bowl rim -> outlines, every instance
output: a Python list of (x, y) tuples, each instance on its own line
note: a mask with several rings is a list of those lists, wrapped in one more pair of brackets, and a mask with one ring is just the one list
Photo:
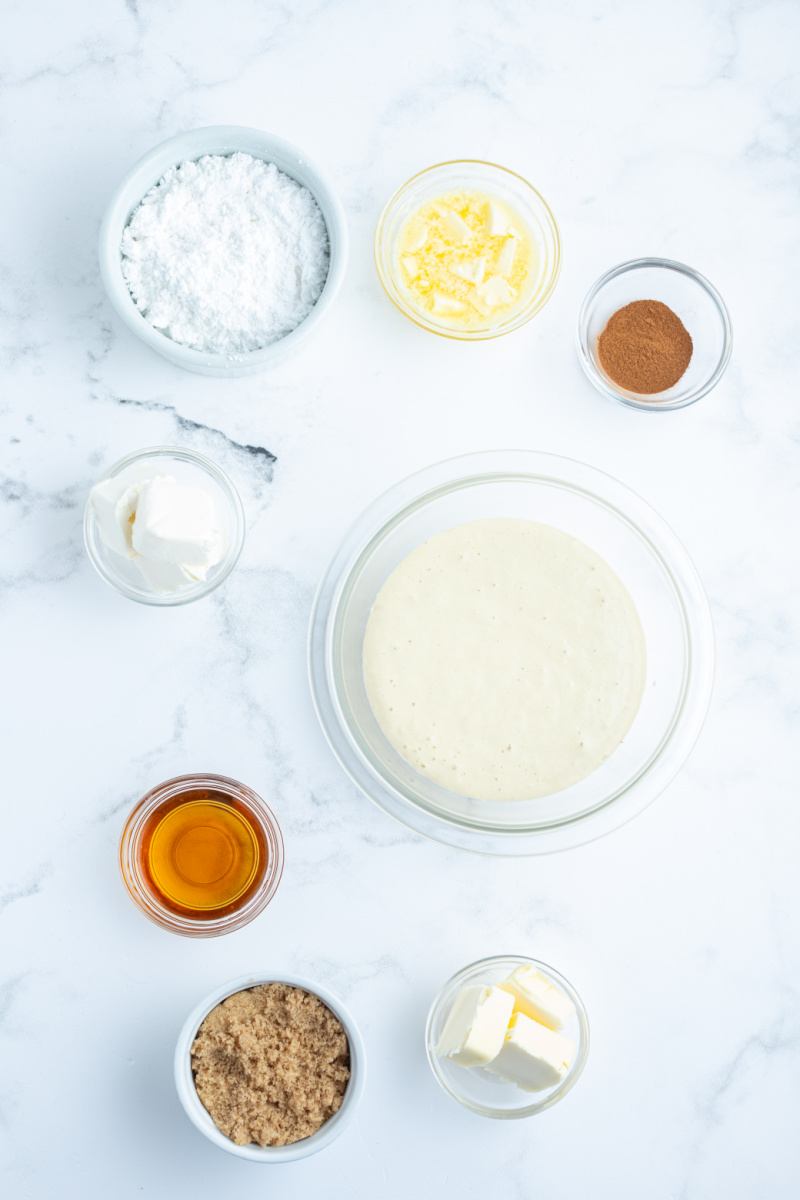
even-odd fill
[(83, 520), (83, 536), (85, 548), (90, 561), (100, 577), (123, 596), (136, 602), (155, 607), (177, 607), (196, 601), (210, 594), (226, 580), (238, 562), (244, 546), (246, 527), (243, 504), (237, 489), (225, 471), (207, 456), (186, 447), (157, 445), (131, 452), (114, 462), (96, 483), (102, 483), (137, 462), (150, 458), (174, 458), (191, 463), (210, 475), (221, 488), (230, 502), (234, 515), (234, 531), (228, 551), (219, 571), (210, 579), (199, 581), (197, 587), (190, 586), (172, 593), (141, 592), (116, 575), (99, 555), (95, 543), (95, 533), (99, 537), (91, 501), (91, 493), (87, 498)]
[[(101, 274), (108, 297), (118, 316), (143, 342), (175, 364), (203, 372), (219, 372), (238, 368), (256, 370), (267, 366), (291, 353), (315, 328), (337, 297), (344, 279), (348, 257), (349, 237), (345, 212), (328, 174), (296, 145), (270, 132), (247, 126), (215, 125), (186, 130), (160, 142), (140, 157), (128, 170), (110, 197), (102, 219), (98, 245)], [(175, 167), (182, 161), (193, 161), (210, 154), (229, 155), (238, 152), (249, 153), (270, 163), (272, 153), (285, 160), (294, 159), (315, 179), (314, 187), (304, 183), (283, 166), (277, 168), (294, 178), (311, 192), (321, 211), (327, 228), (330, 252), (329, 270), (319, 298), (304, 320), (292, 331), (266, 347), (241, 354), (229, 354), (200, 351), (173, 340), (152, 326), (140, 312), (131, 295), (122, 272), (121, 234), (146, 193), (170, 167), (161, 168), (151, 184), (140, 190), (138, 176), (168, 152)], [(262, 142), (263, 155), (254, 154), (252, 149), (234, 143), (245, 140)], [(182, 154), (182, 148), (195, 144), (198, 139), (209, 142), (208, 148), (199, 152), (193, 149)]]
[[(611, 476), (588, 464), (540, 451), (498, 450), (481, 451), (445, 460), (408, 476), (373, 500), (350, 525), (323, 572), (311, 609), (308, 643), (308, 672), (313, 704), (324, 735), (345, 773), (368, 798), (406, 827), (439, 843), (485, 855), (518, 856), (556, 852), (593, 841), (626, 823), (656, 799), (681, 769), (701, 732), (709, 706), (714, 676), (714, 634), (709, 604), (698, 573), (685, 547), (662, 517), (636, 493)], [(343, 715), (332, 670), (332, 647), (339, 607), (353, 572), (368, 547), (412, 507), (419, 507), (447, 489), (498, 479), (522, 477), (569, 485), (612, 511), (644, 541), (666, 576), (681, 614), (687, 648), (684, 692), (669, 729), (644, 767), (623, 787), (588, 812), (533, 830), (486, 828), (413, 803), (363, 755)]]
[[(677, 261), (656, 256), (647, 256), (626, 261), (608, 270), (596, 280), (587, 293), (579, 311), (576, 332), (576, 344), (579, 361), (588, 379), (601, 393), (633, 409), (650, 412), (673, 411), (689, 406), (710, 392), (719, 382), (728, 366), (732, 352), (733, 336), (730, 314), (720, 293), (706, 277), (692, 267)], [(689, 394), (675, 400), (639, 399), (636, 394), (616, 387), (598, 371), (589, 349), (587, 336), (589, 313), (594, 302), (606, 285), (621, 275), (647, 267), (672, 271), (687, 277), (704, 289), (716, 306), (723, 328), (723, 343), (721, 352), (713, 372)]]
[[(480, 159), (463, 158), (442, 161), (415, 173), (396, 189), (383, 206), (376, 225), (373, 241), (373, 255), (376, 271), (385, 293), (395, 308), (420, 328), (451, 340), (464, 341), (484, 341), (505, 335), (522, 327), (543, 309), (552, 295), (560, 276), (563, 254), (560, 231), (552, 210), (541, 194), (524, 176), (500, 164)], [(415, 182), (436, 171), (452, 166), (468, 166), (487, 167), (519, 180), (541, 205), (554, 242), (554, 263), (547, 285), (535, 305), (528, 308), (524, 307), (502, 327), (483, 330), (456, 331), (425, 320), (417, 310), (401, 302), (401, 294), (390, 286), (391, 274), (384, 266), (384, 243), (387, 226), (392, 210), (404, 194)]]
[[(590, 1047), (590, 1026), (587, 1012), (582, 999), (572, 984), (562, 975), (546, 963), (525, 955), (501, 954), (478, 960), (465, 966), (448, 979), (437, 994), (430, 1007), (425, 1028), (425, 1045), (427, 1058), (434, 1077), (444, 1091), (465, 1107), (485, 1117), (509, 1120), (526, 1118), (544, 1111), (562, 1099), (573, 1087), (584, 1070)], [(460, 983), (468, 979), (473, 973), (504, 965), (513, 968), (520, 965), (532, 966), (556, 983), (574, 1004), (580, 1031), (580, 1041), (575, 1059), (560, 1086), (549, 1092), (543, 1099), (521, 1108), (512, 1110), (495, 1109), (472, 1100), (453, 1086), (442, 1069), (435, 1051), (434, 1026), (442, 1006), (452, 990)]]
[[(354, 1019), (344, 1004), (324, 987), (292, 972), (282, 971), (259, 971), (229, 980), (204, 997), (189, 1013), (178, 1035), (174, 1057), (174, 1080), (178, 1097), (185, 1112), (196, 1128), (218, 1147), (238, 1157), (261, 1163), (284, 1163), (308, 1157), (324, 1149), (342, 1134), (354, 1117), (363, 1094), (366, 1080), (366, 1056), (363, 1040)], [(305, 990), (319, 998), (340, 1021), (348, 1038), (351, 1074), (340, 1109), (316, 1132), (309, 1137), (284, 1147), (261, 1147), (253, 1143), (242, 1146), (237, 1145), (217, 1128), (198, 1096), (194, 1083), (191, 1066), (191, 1046), (201, 1023), (212, 1009), (225, 999), (237, 992), (271, 982), (282, 983)]]

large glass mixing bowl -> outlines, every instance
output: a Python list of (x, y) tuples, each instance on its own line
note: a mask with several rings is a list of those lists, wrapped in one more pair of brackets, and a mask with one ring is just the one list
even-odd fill
[[(314, 703), (325, 735), (348, 776), (381, 808), (415, 831), (449, 845), (485, 854), (524, 855), (561, 850), (590, 841), (622, 825), (649, 804), (677, 774), (697, 739), (707, 711), (713, 682), (714, 642), (710, 610), (699, 576), (681, 542), (653, 509), (621, 483), (590, 466), (545, 453), (509, 450), (475, 453), (432, 466), (399, 483), (374, 501), (350, 528), (323, 575), (312, 610), (309, 639), (309, 672)], [(597, 770), (574, 785), (548, 796), (522, 801), (480, 801), (452, 792), (417, 772), (387, 740), (370, 707), (362, 673), (362, 647), (366, 625), (376, 595), (391, 572), (417, 546), (438, 533), (468, 521), (503, 517), (521, 518), (552, 525), (583, 541), (606, 560), (629, 590), (641, 619), (647, 646), (646, 684), (640, 709), (624, 742)]]

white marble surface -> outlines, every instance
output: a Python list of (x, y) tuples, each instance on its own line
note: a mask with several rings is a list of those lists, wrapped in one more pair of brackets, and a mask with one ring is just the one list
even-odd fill
[[(0, 846), (0, 1110), (4, 1195), (14, 1200), (250, 1197), (400, 1200), (413, 1196), (777, 1200), (798, 1195), (797, 756), (790, 741), (797, 715), (797, 366), (796, 56), (800, 11), (793, 3), (413, 0), (392, 8), (365, 0), (274, 2), (189, 0), (7, 0), (0, 30), (2, 215), (2, 732), (5, 785)], [(445, 456), (499, 445), (543, 449), (583, 459), (619, 477), (662, 512), (692, 553), (713, 603), (718, 641), (718, 680), (707, 725), (685, 770), (651, 809), (608, 839), (562, 855), (514, 862), (478, 859), (422, 841), (391, 821), (350, 785), (325, 745), (311, 707), (303, 659), (310, 600), (326, 559), (348, 523), (387, 483)], [(260, 379), (214, 382), (180, 372), (142, 346), (117, 320), (101, 288), (95, 249), (101, 211), (119, 178), (146, 149), (183, 128), (226, 122), (262, 126), (295, 141), (331, 171), (347, 210), (353, 246), (345, 289), (327, 324), (301, 356)], [(305, 973), (337, 991), (358, 1018), (369, 1050), (369, 1085), (356, 1123), (323, 1155), (279, 1169), (244, 1164), (207, 1144), (181, 1112), (170, 1077), (173, 1042), (189, 1008), (226, 978), (260, 967)], [(564, 233), (564, 272), (550, 305), (521, 333), (473, 347), (423, 334), (384, 299), (372, 265), (371, 235), (383, 200), (416, 169), (456, 156), (488, 157), (527, 175), (551, 203)], [(128, 808), (154, 782), (201, 768), (234, 775), (263, 793), (286, 833), (287, 869), (275, 902), (247, 930), (213, 941), (180, 940), (151, 926), (130, 903), (116, 874), (116, 844)], [(474, 958), (509, 949), (540, 956), (572, 979), (588, 1006), (594, 1039), (585, 1076), (563, 1104), (525, 1123), (490, 1122), (463, 1110), (438, 1089), (425, 1062), (421, 1034), (430, 999), (448, 975)], [(90, 483), (121, 454), (154, 442), (177, 442), (211, 454), (237, 480), (250, 528), (240, 567), (214, 598), (174, 611), (149, 610), (122, 599), (96, 577), (81, 546), (81, 515)], [(652, 252), (688, 262), (708, 275), (729, 302), (736, 334), (732, 365), (719, 388), (694, 408), (656, 418), (606, 403), (583, 378), (572, 346), (577, 308), (591, 281), (614, 262)]]

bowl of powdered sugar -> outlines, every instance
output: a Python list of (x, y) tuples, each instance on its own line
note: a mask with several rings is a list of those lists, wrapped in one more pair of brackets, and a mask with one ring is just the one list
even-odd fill
[(260, 372), (293, 353), (313, 331), (335, 300), (344, 276), (347, 254), (347, 228), (342, 206), (324, 174), (293, 145), (273, 135), (246, 127), (221, 126), (200, 129), (168, 139), (144, 156), (126, 175), (109, 204), (100, 233), (100, 264), (106, 290), (118, 314), (135, 334), (174, 364), (205, 375), (236, 376)]

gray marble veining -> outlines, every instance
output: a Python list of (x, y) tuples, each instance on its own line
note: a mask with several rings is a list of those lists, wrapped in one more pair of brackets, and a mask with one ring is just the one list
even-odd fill
[[(469, 0), (383, 6), (363, 0), (231, 0), (223, 7), (206, 0), (6, 3), (0, 16), (0, 222), (0, 666), (5, 789), (0, 857), (0, 1131), (3, 1195), (35, 1200), (324, 1196), (328, 1200), (490, 1195), (605, 1200), (789, 1200), (798, 1194), (798, 907), (798, 454), (796, 305), (800, 242), (797, 214), (800, 8), (789, 3)], [(718, 678), (706, 729), (682, 774), (647, 812), (605, 840), (559, 856), (521, 861), (482, 860), (423, 841), (373, 808), (340, 771), (317, 725), (306, 680), (305, 639), (314, 588), (335, 545), (358, 511), (395, 480), (441, 458), (499, 445), (547, 450), (590, 462), (623, 480), (664, 515), (691, 552), (712, 600), (718, 645)], [(330, 318), (302, 353), (261, 378), (215, 381), (181, 372), (145, 349), (118, 321), (102, 289), (95, 247), (103, 206), (123, 173), (149, 147), (184, 128), (222, 122), (262, 126), (302, 146), (331, 173), (347, 210), (352, 246), (347, 282)], [(363, 1029), (369, 1061), (368, 1091), (356, 1122), (326, 1153), (273, 1170), (242, 1163), (208, 1145), (184, 1118), (171, 1085), (171, 1050), (187, 1011), (224, 979), (261, 968), (305, 973), (340, 993)], [(554, 208), (566, 247), (563, 274), (549, 306), (523, 331), (479, 346), (433, 338), (402, 319), (383, 295), (372, 264), (373, 228), (385, 198), (413, 172), (453, 156), (497, 160), (530, 179)], [(286, 872), (273, 904), (246, 930), (208, 942), (181, 941), (149, 925), (129, 901), (116, 874), (117, 841), (128, 808), (154, 783), (191, 769), (224, 772), (249, 783), (274, 808), (286, 837)], [(474, 958), (517, 949), (551, 963), (575, 984), (588, 1006), (593, 1043), (584, 1077), (564, 1103), (528, 1122), (489, 1122), (462, 1110), (438, 1089), (424, 1060), (423, 1029), (429, 1003), (445, 979)], [(117, 596), (95, 576), (82, 546), (82, 512), (90, 485), (123, 453), (165, 442), (206, 452), (236, 480), (249, 528), (239, 567), (213, 597), (184, 609), (151, 611)], [(720, 387), (693, 408), (656, 418), (606, 403), (582, 377), (573, 346), (578, 306), (594, 278), (616, 262), (651, 252), (691, 263), (719, 287), (734, 317), (734, 360)]]

